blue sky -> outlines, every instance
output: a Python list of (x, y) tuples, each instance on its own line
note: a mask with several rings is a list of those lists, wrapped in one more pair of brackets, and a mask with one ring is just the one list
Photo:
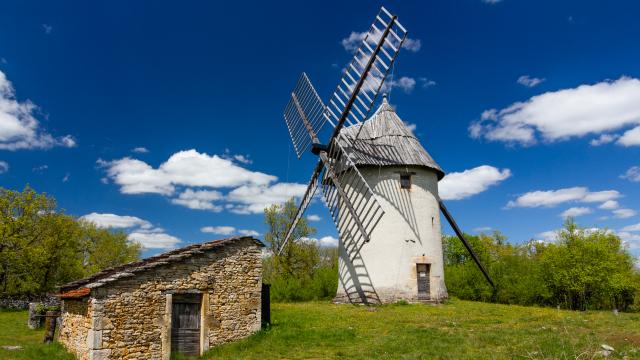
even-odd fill
[[(311, 155), (296, 160), (281, 112), (300, 72), (306, 71), (325, 100), (338, 82), (341, 70), (351, 57), (349, 40), (368, 28), (381, 3), (368, 1), (349, 3), (325, 1), (317, 4), (258, 2), (194, 2), (146, 4), (117, 1), (105, 3), (19, 1), (0, 5), (0, 186), (21, 190), (26, 184), (54, 196), (65, 212), (123, 229), (148, 246), (145, 256), (167, 248), (236, 233), (264, 233), (261, 211), (265, 204), (302, 193), (314, 164)], [(513, 243), (545, 238), (563, 223), (562, 213), (569, 212), (584, 227), (608, 228), (622, 235), (636, 255), (640, 255), (640, 132), (640, 27), (636, 18), (640, 5), (630, 1), (443, 1), (390, 1), (382, 4), (398, 15), (413, 42), (403, 49), (394, 68), (390, 101), (449, 176), (441, 186), (451, 211), (465, 230), (472, 233), (490, 228), (502, 230)], [(324, 244), (336, 235), (328, 213), (318, 201), (309, 212)]]

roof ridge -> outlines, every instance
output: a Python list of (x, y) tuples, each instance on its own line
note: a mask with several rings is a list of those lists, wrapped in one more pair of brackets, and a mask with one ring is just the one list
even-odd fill
[[(181, 248), (175, 249), (137, 261), (104, 269), (88, 277), (71, 282), (60, 286), (60, 290), (66, 292), (77, 288), (81, 286), (92, 287), (98, 287), (122, 277), (132, 276), (132, 273), (173, 262), (179, 261), (203, 252), (200, 250), (209, 250), (241, 240), (253, 240), (260, 248), (265, 246), (260, 240), (250, 236), (236, 236), (227, 238), (212, 240), (200, 243), (191, 244)], [(95, 286), (90, 285), (95, 284)]]

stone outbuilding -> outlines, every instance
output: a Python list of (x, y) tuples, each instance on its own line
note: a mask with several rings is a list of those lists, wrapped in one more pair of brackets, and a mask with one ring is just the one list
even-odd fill
[(169, 359), (172, 352), (181, 352), (187, 355), (199, 355), (211, 347), (246, 337), (259, 330), (261, 326), (261, 305), (262, 283), (261, 250), (264, 245), (258, 240), (251, 237), (235, 237), (192, 245), (139, 261), (104, 270), (88, 278), (61, 286), (62, 312), (58, 341), (80, 359)]

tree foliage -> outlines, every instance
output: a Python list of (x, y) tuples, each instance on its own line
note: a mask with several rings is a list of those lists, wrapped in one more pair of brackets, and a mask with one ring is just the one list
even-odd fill
[[(304, 217), (300, 219), (289, 242), (285, 245), (283, 244), (289, 226), (295, 217), (297, 210), (295, 200), (291, 199), (282, 205), (273, 205), (265, 209), (265, 222), (269, 228), (264, 238), (269, 244), (269, 255), (263, 261), (263, 277), (266, 282), (271, 284), (271, 295), (274, 301), (299, 301), (332, 298), (335, 294), (337, 286), (337, 248), (323, 248), (318, 246), (316, 242), (309, 238), (315, 234), (315, 230)], [(279, 251), (282, 246), (282, 252)]]
[(128, 242), (125, 233), (96, 228), (93, 224), (78, 220), (58, 209), (54, 198), (45, 194), (39, 194), (28, 186), (21, 192), (0, 188), (0, 295), (37, 294), (54, 291), (61, 284), (89, 275), (106, 267), (113, 266), (139, 259), (140, 245)]
[(491, 235), (466, 236), (489, 271), (496, 284), (495, 291), (488, 285), (468, 254), (457, 238), (447, 236), (443, 237), (445, 260), (445, 277), (450, 294), (465, 299), (492, 301), (509, 304), (559, 306), (570, 309), (612, 309), (629, 310), (640, 297), (640, 275), (634, 265), (632, 256), (624, 249), (618, 236), (607, 230), (588, 230), (579, 228), (572, 220), (568, 220), (563, 229), (558, 232), (558, 241), (554, 243), (545, 243), (533, 241), (520, 245), (514, 245), (506, 242), (504, 236), (498, 232)]

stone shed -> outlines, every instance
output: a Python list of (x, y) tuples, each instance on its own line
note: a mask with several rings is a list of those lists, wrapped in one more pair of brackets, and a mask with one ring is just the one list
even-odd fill
[(61, 286), (62, 314), (58, 341), (80, 359), (169, 359), (172, 352), (181, 352), (187, 355), (199, 355), (211, 347), (246, 337), (259, 330), (261, 326), (261, 304), (262, 282), (261, 254), (262, 242), (251, 237), (235, 237), (188, 246), (136, 262), (104, 270), (90, 277)]

